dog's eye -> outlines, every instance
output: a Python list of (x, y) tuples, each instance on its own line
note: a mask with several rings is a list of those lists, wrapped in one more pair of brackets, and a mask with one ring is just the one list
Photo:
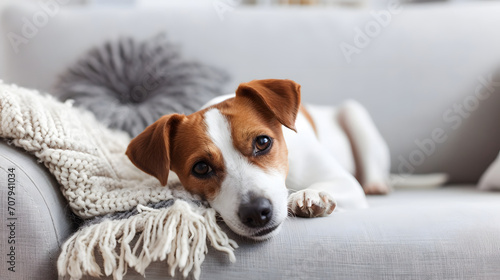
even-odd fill
[(261, 136), (256, 137), (254, 146), (255, 148), (255, 153), (258, 154), (268, 151), (270, 149), (272, 142), (271, 138), (270, 137), (265, 135), (261, 135)]
[(212, 168), (206, 163), (202, 161), (197, 163), (193, 166), (192, 172), (196, 175), (199, 176), (203, 176), (201, 177), (208, 175), (211, 171), (212, 173)]

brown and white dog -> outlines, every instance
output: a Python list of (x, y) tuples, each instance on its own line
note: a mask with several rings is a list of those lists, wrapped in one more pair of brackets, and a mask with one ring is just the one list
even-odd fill
[[(258, 240), (268, 238), (278, 233), (289, 211), (294, 215), (304, 217), (326, 216), (335, 211), (368, 207), (364, 193), (386, 193), (389, 173), (389, 154), (387, 146), (378, 132), (365, 109), (354, 101), (350, 101), (337, 108), (311, 106), (303, 107), (300, 102), (300, 85), (290, 80), (267, 79), (253, 81), (241, 84), (233, 95), (216, 98), (199, 111), (187, 116), (178, 114), (165, 115), (131, 141), (126, 153), (132, 162), (143, 171), (157, 178), (165, 186), (170, 170), (176, 173), (185, 189), (206, 199), (235, 233)], [(289, 195), (287, 188), (296, 192)], [(355, 171), (360, 183), (353, 176)]]

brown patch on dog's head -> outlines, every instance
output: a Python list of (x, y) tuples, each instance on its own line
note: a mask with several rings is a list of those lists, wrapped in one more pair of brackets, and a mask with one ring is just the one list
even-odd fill
[[(235, 149), (248, 159), (251, 163), (263, 169), (281, 170), (286, 174), (288, 170), (288, 166), (287, 157), (288, 153), (282, 130), (282, 124), (267, 110), (262, 110), (254, 104), (238, 98), (234, 98), (226, 101), (215, 106), (228, 121), (231, 128), (232, 143)], [(257, 137), (266, 135), (273, 139), (271, 148), (265, 155), (259, 156), (255, 155), (254, 145)]]
[(160, 181), (162, 185), (166, 185), (168, 180), (168, 176), (170, 168), (171, 149), (170, 140), (174, 135), (177, 127), (186, 116), (174, 114), (170, 115), (164, 116), (148, 127), (140, 134), (132, 140), (127, 149), (126, 154), (134, 165), (145, 172), (155, 177)]
[(295, 122), (299, 109), (301, 96), (300, 95), (300, 85), (291, 80), (269, 79), (264, 80), (254, 80), (250, 82), (240, 84), (236, 92), (236, 99), (245, 100), (252, 102), (256, 108), (262, 111), (267, 111), (273, 115), (281, 124), (295, 131), (296, 131)]
[[(203, 110), (188, 116), (175, 136), (173, 140), (172, 159), (171, 169), (177, 174), (181, 182), (186, 189), (192, 193), (198, 194), (207, 199), (213, 199), (218, 192), (225, 176), (226, 169), (221, 151), (217, 148), (210, 138), (207, 133), (207, 128), (204, 122), (204, 114), (207, 110)], [(202, 161), (207, 163), (213, 169), (214, 175), (203, 179), (197, 177), (192, 174), (192, 170), (195, 164)]]
[[(220, 106), (221, 113), (227, 116), (231, 124), (232, 133), (234, 146), (254, 164), (264, 169), (272, 169), (285, 171), (286, 175), (288, 172), (288, 153), (282, 130), (283, 125), (295, 131), (295, 122), (298, 112), (300, 104), (300, 85), (290, 80), (267, 79), (269, 80), (255, 80), (248, 83), (244, 83), (239, 86), (236, 92), (236, 96), (230, 105)], [(260, 135), (267, 135), (273, 139), (271, 150), (268, 154), (259, 157), (253, 156), (252, 142)]]
[[(126, 154), (135, 166), (158, 179), (162, 185), (166, 185), (168, 180), (169, 170), (174, 171), (185, 188), (192, 193), (209, 199), (216, 195), (219, 188), (221, 180), (223, 180), (225, 169), (222, 157), (219, 150), (214, 145), (209, 138), (206, 132), (206, 127), (203, 120), (203, 110), (187, 116), (175, 114), (164, 116), (147, 128), (142, 133), (132, 140), (128, 147)], [(191, 175), (191, 171), (194, 165), (200, 161), (204, 161), (210, 164), (218, 176), (202, 180)]]

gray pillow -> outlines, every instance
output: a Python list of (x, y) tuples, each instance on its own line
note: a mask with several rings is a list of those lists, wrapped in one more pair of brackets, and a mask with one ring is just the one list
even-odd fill
[(83, 107), (93, 112), (97, 118), (109, 127), (123, 130), (134, 136), (142, 132), (145, 128), (163, 115), (173, 113), (180, 113), (189, 114), (199, 109), (205, 102), (222, 93), (223, 85), (229, 80), (227, 74), (219, 69), (195, 62), (186, 60), (182, 57), (177, 47), (168, 42), (163, 34), (139, 43), (131, 38), (124, 38), (117, 41), (108, 42), (101, 46), (92, 49), (77, 62), (61, 75), (54, 89), (55, 95), (63, 101), (73, 99), (76, 106)]

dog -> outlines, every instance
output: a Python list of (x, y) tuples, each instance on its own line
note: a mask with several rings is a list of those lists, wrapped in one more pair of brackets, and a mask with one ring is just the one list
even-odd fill
[[(207, 200), (235, 233), (256, 240), (268, 239), (279, 232), (288, 214), (303, 217), (317, 217), (328, 216), (334, 211), (368, 208), (365, 194), (384, 194), (389, 191), (388, 180), (390, 164), (389, 150), (366, 110), (356, 101), (348, 101), (336, 108), (323, 106), (306, 106), (301, 104), (300, 85), (291, 80), (267, 79), (241, 83), (234, 94), (219, 97), (211, 101), (200, 110), (188, 116), (177, 114), (165, 115), (148, 127), (130, 142), (126, 154), (135, 166), (158, 179), (162, 185), (166, 185), (170, 170), (175, 173), (186, 190)], [(289, 190), (295, 191), (289, 195)]]

